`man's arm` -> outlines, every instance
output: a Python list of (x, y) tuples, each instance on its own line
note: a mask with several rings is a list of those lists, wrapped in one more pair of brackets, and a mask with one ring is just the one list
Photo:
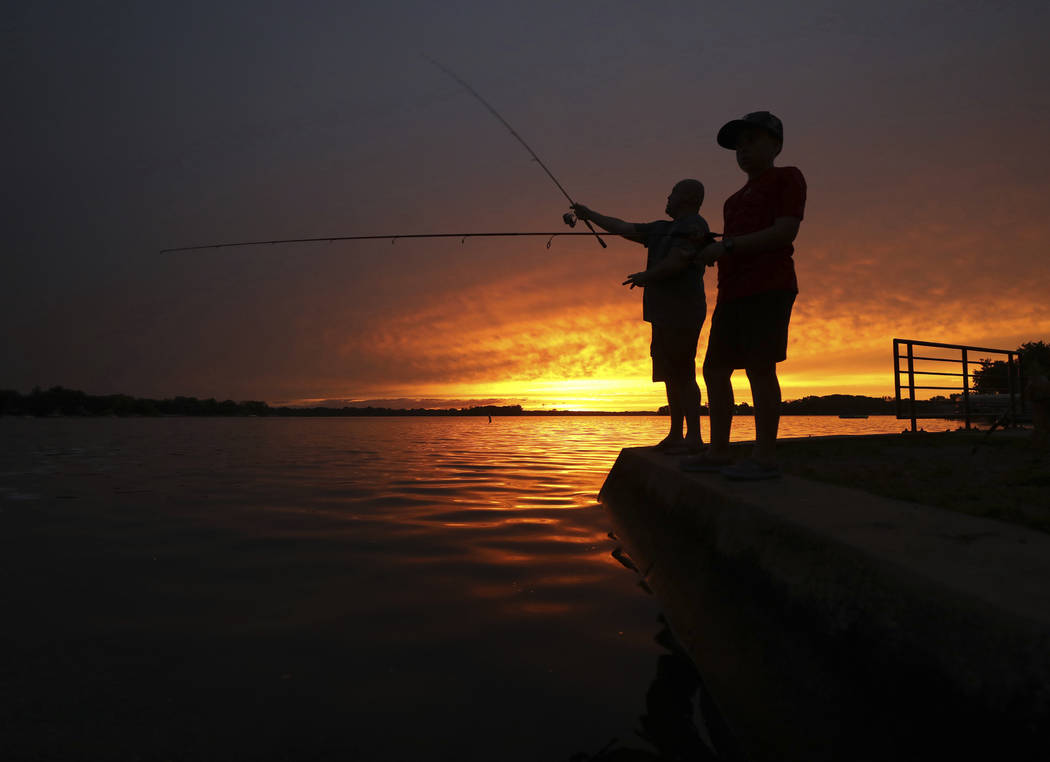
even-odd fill
[(677, 275), (699, 259), (702, 251), (715, 238), (705, 223), (675, 241), (667, 256), (645, 271), (630, 274), (622, 285), (638, 286), (643, 287), (657, 281)]
[(651, 268), (644, 271), (630, 274), (622, 285), (628, 285), (632, 288), (637, 287), (644, 287), (660, 280), (674, 276), (686, 269), (694, 260), (697, 255), (695, 249), (676, 245), (671, 250), (668, 255)]
[(627, 222), (618, 218), (603, 215), (590, 209), (582, 204), (575, 204), (571, 207), (579, 220), (584, 221), (592, 221), (608, 232), (638, 243), (645, 243), (646, 238), (645, 234), (637, 232), (635, 223)]
[[(732, 241), (732, 256), (738, 254), (748, 254), (784, 248), (793, 242), (798, 233), (801, 221), (799, 217), (780, 217), (775, 219), (773, 225), (765, 229), (744, 235), (731, 237)], [(727, 253), (723, 237), (723, 241), (710, 244), (702, 250), (701, 257), (706, 264), (712, 264)]]

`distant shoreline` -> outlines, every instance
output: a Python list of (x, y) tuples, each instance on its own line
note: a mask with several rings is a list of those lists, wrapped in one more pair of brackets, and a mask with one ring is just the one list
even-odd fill
[[(666, 409), (635, 411), (528, 410), (519, 405), (496, 406), (492, 405), (459, 408), (407, 408), (332, 406), (303, 407), (281, 406), (274, 407), (265, 402), (206, 399), (180, 396), (160, 400), (122, 395), (89, 395), (81, 391), (56, 386), (46, 390), (36, 389), (25, 395), (13, 390), (0, 390), (0, 415), (30, 417), (373, 417), (538, 416), (553, 417), (576, 416), (667, 416)], [(850, 395), (827, 395), (784, 401), (781, 405), (781, 415), (834, 416), (865, 416), (896, 415), (895, 399)], [(959, 414), (951, 400), (942, 398), (915, 402), (916, 418), (958, 418)], [(735, 415), (751, 415), (753, 409), (746, 402), (735, 407)], [(708, 415), (704, 405), (700, 413)]]

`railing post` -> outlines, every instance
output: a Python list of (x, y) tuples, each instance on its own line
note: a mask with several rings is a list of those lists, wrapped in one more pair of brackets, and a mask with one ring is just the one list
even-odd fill
[(1016, 372), (1017, 368), (1014, 361), (1014, 352), (1008, 353), (1008, 363), (1007, 367), (1008, 375), (1008, 388), (1010, 400), (1010, 422), (1012, 426), (1017, 424), (1017, 412), (1015, 403), (1016, 391)]
[(895, 394), (895, 405), (897, 418), (901, 419), (901, 405), (900, 370), (899, 366), (900, 352), (899, 348), (900, 344), (900, 340), (895, 338), (893, 341), (893, 362), (894, 372)]
[(1018, 354), (1017, 371), (1018, 385), (1017, 387), (1020, 398), (1020, 411), (1022, 415), (1027, 413), (1028, 411), (1026, 396), (1024, 392), (1025, 388), (1025, 382), (1024, 367)]
[(914, 361), (913, 352), (913, 344), (909, 341), (907, 350), (908, 372), (908, 382), (910, 402), (911, 429), (912, 433), (917, 431), (917, 425), (915, 407)]
[(962, 390), (963, 396), (963, 407), (965, 423), (965, 430), (971, 429), (970, 422), (969, 389), (968, 354), (966, 348), (962, 348), (962, 380), (963, 386)]

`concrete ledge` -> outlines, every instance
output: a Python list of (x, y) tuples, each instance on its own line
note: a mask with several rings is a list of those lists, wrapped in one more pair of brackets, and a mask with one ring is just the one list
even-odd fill
[(641, 448), (622, 450), (599, 495), (626, 549), (643, 572), (749, 759), (781, 760), (1037, 758), (1050, 748), (1050, 536), (1032, 530), (792, 477), (757, 483), (732, 483), (717, 475), (679, 472), (677, 460)]

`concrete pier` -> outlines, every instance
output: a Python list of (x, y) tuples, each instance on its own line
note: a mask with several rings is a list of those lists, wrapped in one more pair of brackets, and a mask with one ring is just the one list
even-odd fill
[(1044, 759), (1050, 744), (1050, 534), (788, 476), (764, 482), (733, 483), (717, 474), (688, 474), (678, 470), (677, 459), (639, 448), (622, 450), (599, 495), (619, 537), (661, 603), (674, 630), (694, 660), (713, 699), (750, 760)]

